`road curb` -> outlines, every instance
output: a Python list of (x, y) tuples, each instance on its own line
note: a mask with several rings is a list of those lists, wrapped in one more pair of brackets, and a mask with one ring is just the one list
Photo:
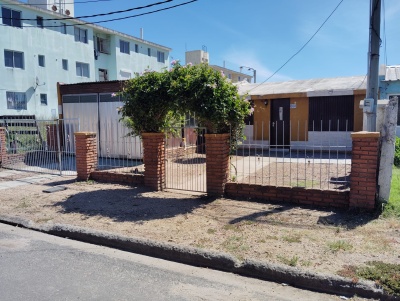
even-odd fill
[(325, 293), (347, 296), (353, 296), (355, 295), (366, 298), (377, 298), (380, 300), (400, 300), (400, 298), (387, 295), (371, 281), (366, 281), (360, 280), (356, 283), (343, 277), (307, 272), (297, 268), (274, 264), (253, 260), (246, 260), (242, 262), (237, 261), (234, 257), (226, 253), (210, 251), (189, 247), (185, 247), (170, 243), (163, 243), (147, 239), (122, 236), (107, 232), (102, 232), (86, 228), (69, 225), (48, 223), (43, 225), (36, 224), (32, 221), (16, 217), (0, 216), (0, 222), (15, 226), (19, 226), (33, 230), (97, 245), (105, 246), (144, 255), (181, 263), (200, 267), (209, 268), (274, 282), (283, 283), (299, 288)]

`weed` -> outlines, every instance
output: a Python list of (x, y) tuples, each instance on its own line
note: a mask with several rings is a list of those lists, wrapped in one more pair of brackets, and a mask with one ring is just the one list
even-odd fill
[(348, 242), (341, 240), (337, 240), (339, 241), (331, 242), (328, 245), (330, 250), (335, 253), (341, 250), (346, 251), (351, 249), (354, 247), (349, 243)]
[(240, 230), (238, 225), (232, 224), (227, 224), (222, 228), (225, 230), (231, 230), (235, 232), (239, 232), (242, 230)]
[(379, 261), (374, 261), (370, 262), (366, 262), (367, 266), (362, 267), (348, 266), (344, 266), (344, 268), (338, 272), (339, 275), (345, 277), (350, 278), (354, 281), (358, 281), (358, 277), (374, 281), (379, 285), (383, 287), (384, 291), (392, 295), (400, 296), (400, 264), (394, 264), (386, 263)]
[(207, 231), (208, 234), (215, 234), (216, 230), (214, 229), (209, 228)]
[(52, 218), (43, 218), (42, 219), (38, 219), (37, 218), (36, 223), (45, 223), (52, 220)]
[(311, 261), (305, 260), (301, 260), (300, 263), (300, 265), (304, 267), (308, 267), (312, 265)]
[(290, 258), (288, 258), (284, 256), (277, 256), (278, 260), (284, 264), (294, 267), (296, 266), (299, 260), (299, 258), (298, 256), (294, 256)]
[(301, 241), (301, 236), (298, 234), (292, 234), (294, 235), (285, 236), (284, 235), (283, 240), (290, 243), (300, 243)]
[(242, 251), (247, 251), (249, 248), (249, 246), (245, 245), (243, 236), (229, 236), (222, 244), (222, 246), (228, 251), (232, 253), (236, 253)]
[(240, 221), (239, 225), (252, 225), (256, 223), (255, 221), (249, 220), (245, 220), (241, 222)]
[(15, 207), (16, 209), (20, 209), (27, 208), (31, 206), (29, 203), (30, 202), (24, 201), (22, 202)]

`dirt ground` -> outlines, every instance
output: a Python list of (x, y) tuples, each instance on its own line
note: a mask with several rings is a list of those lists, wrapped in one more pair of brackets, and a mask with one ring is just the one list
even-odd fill
[[(309, 207), (300, 207), (282, 203), (266, 203), (242, 201), (223, 198), (211, 199), (200, 195), (196, 196), (174, 192), (150, 192), (143, 188), (89, 182), (76, 182), (74, 177), (64, 176), (45, 181), (39, 184), (29, 184), (0, 190), (0, 214), (4, 216), (14, 216), (32, 220), (36, 223), (62, 223), (111, 232), (131, 237), (140, 237), (193, 247), (220, 251), (232, 254), (240, 260), (247, 258), (294, 266), (307, 270), (329, 274), (335, 274), (347, 265), (359, 266), (369, 261), (381, 261), (389, 263), (400, 263), (400, 220), (378, 218), (374, 215), (344, 211), (334, 211)], [(12, 176), (0, 177), (0, 183), (15, 180), (35, 175), (25, 172)], [(42, 190), (62, 184), (67, 190), (53, 193), (46, 193)]]

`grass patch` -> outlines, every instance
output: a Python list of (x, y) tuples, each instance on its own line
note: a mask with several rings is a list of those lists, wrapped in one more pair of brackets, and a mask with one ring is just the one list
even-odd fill
[(350, 266), (344, 266), (343, 269), (338, 272), (339, 275), (345, 277), (355, 279), (361, 278), (374, 281), (383, 288), (386, 293), (397, 296), (400, 296), (400, 264), (394, 264), (384, 263), (380, 261), (372, 261), (370, 262), (366, 262), (367, 266), (360, 267)]
[(239, 227), (241, 225), (231, 224), (227, 224), (225, 225), (224, 225), (223, 229), (226, 230), (230, 230), (235, 232), (239, 232), (241, 231)]
[(246, 251), (249, 250), (249, 245), (248, 247), (245, 243), (244, 245), (244, 240), (243, 236), (230, 236), (232, 237), (228, 237), (222, 244), (222, 247), (226, 250), (232, 253), (234, 253), (236, 254), (242, 251)]
[(389, 200), (388, 204), (385, 205), (383, 212), (383, 216), (386, 217), (395, 217), (400, 218), (400, 167), (393, 166), (391, 188)]
[(300, 243), (301, 241), (301, 236), (298, 234), (293, 234), (295, 235), (284, 236), (282, 239), (287, 242), (292, 243)]
[(216, 232), (216, 230), (214, 229), (209, 228), (207, 231), (208, 234), (215, 234)]
[(277, 256), (278, 259), (281, 263), (294, 267), (298, 264), (299, 258), (298, 256), (294, 256), (290, 258), (288, 258), (284, 256)]
[(353, 248), (353, 246), (349, 243), (343, 240), (337, 240), (339, 241), (330, 242), (328, 245), (329, 249), (333, 252), (335, 253), (341, 250), (343, 251), (347, 251)]
[(15, 207), (16, 209), (27, 208), (31, 206), (29, 202), (25, 201), (24, 201), (20, 203)]

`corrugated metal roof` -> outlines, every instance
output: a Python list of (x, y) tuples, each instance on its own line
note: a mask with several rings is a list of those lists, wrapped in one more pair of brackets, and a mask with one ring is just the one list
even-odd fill
[(319, 95), (324, 92), (329, 92), (329, 94), (339, 95), (346, 95), (355, 90), (366, 90), (366, 76), (353, 76), (351, 77), (345, 77), (327, 78), (303, 80), (297, 80), (282, 82), (275, 82), (259, 84), (252, 84), (241, 82), (237, 84), (239, 92), (239, 94), (243, 95), (247, 93), (250, 95), (257, 96), (279, 94), (302, 93), (306, 93), (315, 96)]
[(400, 65), (396, 65), (398, 66), (388, 66), (386, 67), (385, 80), (388, 81), (393, 81), (400, 80)]

